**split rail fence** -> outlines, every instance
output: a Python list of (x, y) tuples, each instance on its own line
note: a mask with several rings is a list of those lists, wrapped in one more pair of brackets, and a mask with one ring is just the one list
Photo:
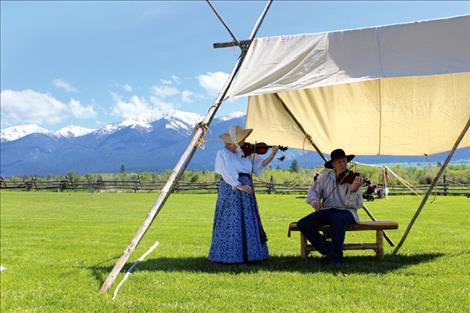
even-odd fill
[[(47, 190), (60, 192), (65, 191), (73, 191), (108, 192), (116, 191), (133, 192), (148, 192), (161, 190), (166, 182), (149, 182), (143, 181), (139, 178), (134, 180), (109, 180), (83, 181), (74, 181), (67, 177), (61, 180), (45, 180), (34, 177), (27, 178), (20, 182), (16, 181), (12, 181), (0, 177), (0, 189), (5, 190), (17, 190), (32, 191)], [(274, 183), (272, 179), (270, 182), (255, 180), (254, 186), (257, 193), (275, 193), (286, 194), (293, 193), (306, 194), (311, 185), (302, 184), (284, 183), (282, 184)], [(218, 192), (219, 182), (178, 182), (172, 192), (213, 193)], [(470, 185), (444, 183), (436, 185), (433, 193), (439, 195), (466, 196), (470, 196)], [(402, 185), (388, 185), (388, 195), (414, 195), (413, 191)], [(430, 185), (417, 185), (414, 190), (424, 194)], [(367, 189), (363, 186), (363, 190)]]

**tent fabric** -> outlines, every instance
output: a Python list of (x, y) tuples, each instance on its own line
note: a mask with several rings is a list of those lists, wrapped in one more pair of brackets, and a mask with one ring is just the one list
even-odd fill
[(298, 89), (320, 87), (390, 77), (413, 76), (466, 72), (470, 72), (470, 14), (451, 18), (353, 30), (261, 38), (254, 39), (237, 76), (227, 94), (228, 98), (286, 91)]
[[(254, 129), (248, 138), (250, 142), (265, 142), (271, 145), (278, 144), (298, 149), (314, 150), (283, 105), (292, 113), (322, 152), (327, 153), (339, 147), (350, 153), (364, 155), (428, 155), (450, 150), (470, 116), (470, 73), (452, 74), (399, 78), (389, 78), (335, 86), (305, 89), (277, 94), (267, 94), (250, 97), (245, 127)], [(461, 141), (460, 147), (470, 147), (470, 132)]]
[[(322, 152), (327, 153), (340, 146), (349, 153), (364, 155), (415, 155), (432, 154), (449, 151), (470, 117), (470, 15), (445, 19), (356, 30), (292, 36), (283, 36), (257, 39), (250, 48), (242, 67), (229, 93), (229, 97), (249, 95), (249, 100), (246, 127), (254, 129), (248, 140), (265, 142), (303, 149), (314, 150), (304, 134), (287, 111), (291, 112)], [(470, 147), (470, 134), (466, 134), (459, 147)]]

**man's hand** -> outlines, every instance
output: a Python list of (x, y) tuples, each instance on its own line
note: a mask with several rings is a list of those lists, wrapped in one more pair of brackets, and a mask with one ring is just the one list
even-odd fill
[(318, 211), (322, 206), (322, 204), (320, 203), (313, 203), (311, 204), (312, 206), (315, 210), (316, 211)]
[(363, 180), (363, 178), (359, 176), (356, 176), (352, 184), (351, 191), (352, 192), (357, 192), (360, 187), (361, 187)]
[(253, 191), (252, 187), (247, 185), (240, 185), (242, 184), (238, 185), (237, 184), (236, 188), (241, 191), (244, 192), (251, 194)]

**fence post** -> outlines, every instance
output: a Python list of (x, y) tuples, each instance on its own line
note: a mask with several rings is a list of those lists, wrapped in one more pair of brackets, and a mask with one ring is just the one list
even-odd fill
[(32, 182), (25, 177), (23, 178), (24, 184), (24, 186), (26, 191), (30, 191), (32, 187)]
[(446, 178), (446, 176), (444, 173), (443, 177), (444, 193), (445, 196), (449, 195), (448, 194), (448, 186)]
[(38, 188), (36, 182), (36, 176), (31, 176), (32, 185), (34, 186), (35, 190), (39, 189)]
[(270, 194), (272, 194), (270, 193), (274, 190), (273, 185), (273, 176), (271, 175), (269, 184), (267, 189), (267, 193)]

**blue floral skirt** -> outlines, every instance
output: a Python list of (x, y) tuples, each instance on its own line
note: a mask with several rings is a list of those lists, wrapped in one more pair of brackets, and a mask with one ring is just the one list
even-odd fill
[[(269, 254), (266, 242), (266, 237), (263, 231), (257, 208), (257, 203), (254, 193), (250, 194), (232, 188), (231, 186), (221, 179), (215, 212), (212, 236), (212, 241), (208, 259), (215, 262), (228, 263), (241, 263), (249, 261), (256, 261), (268, 259)], [(239, 180), (244, 185), (248, 185), (252, 186), (251, 179), (249, 176), (240, 176)]]

